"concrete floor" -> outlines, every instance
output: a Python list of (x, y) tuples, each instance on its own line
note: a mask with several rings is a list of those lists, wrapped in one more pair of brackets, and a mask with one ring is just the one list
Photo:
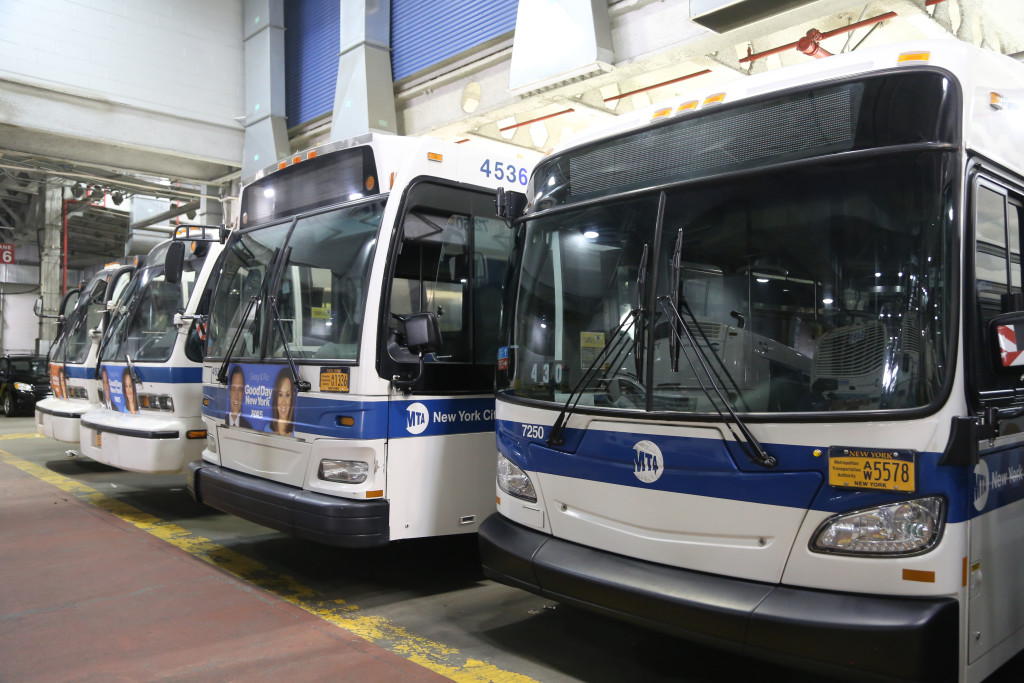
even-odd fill
[[(229, 680), (491, 681), (502, 683), (625, 682), (822, 681), (817, 677), (705, 648), (563, 606), (482, 578), (474, 536), (399, 543), (379, 550), (346, 551), (297, 540), (194, 503), (185, 488), (183, 475), (140, 475), (114, 469), (84, 458), (68, 458), (63, 444), (35, 436), (32, 418), (0, 418), (0, 681)], [(1024, 657), (1019, 657), (989, 680), (994, 683), (1024, 680)]]

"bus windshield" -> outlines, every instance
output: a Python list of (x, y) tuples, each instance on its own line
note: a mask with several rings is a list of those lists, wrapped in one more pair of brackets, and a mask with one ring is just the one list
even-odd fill
[(892, 151), (883, 158), (805, 163), (760, 173), (755, 184), (736, 175), (550, 213), (527, 222), (510, 341), (512, 365), (498, 382), (505, 395), (565, 403), (576, 384), (582, 390), (579, 405), (610, 409), (704, 413), (720, 412), (726, 399), (736, 412), (767, 413), (907, 409), (924, 406), (936, 399), (952, 367), (950, 345), (953, 340), (952, 159), (948, 151)]
[(117, 309), (117, 314), (111, 321), (111, 329), (101, 353), (101, 361), (123, 362), (129, 356), (132, 361), (153, 362), (165, 362), (170, 358), (177, 335), (177, 328), (174, 324), (174, 315), (186, 307), (199, 271), (202, 267), (203, 258), (185, 259), (180, 282), (175, 284), (166, 281), (164, 274), (165, 247), (154, 249), (147, 258), (147, 262), (154, 264), (137, 273), (124, 294), (124, 304)]
[[(212, 298), (208, 355), (215, 358), (224, 358), (238, 330), (240, 338), (230, 350), (231, 356), (243, 358), (262, 358), (262, 319), (267, 315), (273, 317), (271, 357), (318, 358), (356, 362), (370, 268), (384, 206), (384, 198), (308, 214), (292, 221), (271, 224), (238, 234), (229, 242)], [(279, 272), (273, 310), (261, 312), (262, 304), (249, 303), (266, 296), (264, 278), (278, 271), (276, 266), (281, 258), (286, 259)]]
[(67, 317), (64, 331), (53, 347), (50, 357), (53, 362), (64, 363), (81, 364), (86, 362), (92, 343), (89, 332), (98, 328), (102, 320), (104, 309), (102, 300), (94, 300), (84, 294), (79, 303)]

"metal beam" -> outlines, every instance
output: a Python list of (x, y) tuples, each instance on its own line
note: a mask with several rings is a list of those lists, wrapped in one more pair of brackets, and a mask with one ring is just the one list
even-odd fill
[(167, 219), (173, 218), (191, 211), (198, 211), (200, 207), (200, 201), (196, 200), (180, 206), (172, 208), (162, 213), (150, 217), (145, 220), (129, 224), (129, 229), (133, 230), (150, 226)]

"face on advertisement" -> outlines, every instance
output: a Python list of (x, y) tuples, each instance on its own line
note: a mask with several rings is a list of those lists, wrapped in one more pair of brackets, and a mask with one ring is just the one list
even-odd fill
[(241, 367), (236, 366), (231, 374), (229, 388), (229, 412), (232, 417), (237, 417), (241, 413), (244, 397), (244, 390), (245, 384), (244, 373)]
[(130, 371), (126, 369), (123, 374), (122, 383), (126, 410), (130, 413), (134, 414), (138, 412), (137, 400), (135, 390), (135, 386), (131, 376)]
[(109, 408), (113, 408), (112, 400), (110, 395), (109, 378), (107, 369), (103, 368), (102, 372), (103, 390), (103, 403)]
[(294, 396), (293, 381), (287, 369), (283, 369), (279, 374), (275, 382), (272, 404), (272, 431), (278, 434), (289, 435), (293, 430)]

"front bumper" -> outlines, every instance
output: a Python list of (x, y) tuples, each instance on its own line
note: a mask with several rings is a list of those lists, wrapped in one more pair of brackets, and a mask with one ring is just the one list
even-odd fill
[[(177, 473), (182, 471), (187, 463), (201, 455), (206, 439), (189, 439), (185, 436), (190, 430), (205, 431), (205, 426), (200, 418), (193, 419), (144, 415), (129, 415), (107, 409), (100, 409), (83, 416), (80, 426), (80, 452), (98, 462), (129, 471), (148, 473)], [(103, 440), (97, 444), (97, 435)]]
[(826, 675), (860, 680), (915, 681), (956, 680), (959, 606), (955, 597), (907, 598), (845, 594), (747, 581), (702, 573), (641, 561), (572, 543), (520, 526), (495, 513), (482, 523), (479, 533), (484, 575), (502, 583), (694, 641)]
[(355, 500), (335, 497), (309, 491), (240, 473), (197, 459), (187, 465), (187, 486), (196, 501), (255, 523), (305, 539), (328, 545), (353, 548), (386, 545), (389, 541), (389, 503), (385, 500)]
[(80, 438), (79, 430), (81, 417), (87, 413), (101, 408), (101, 404), (82, 401), (72, 401), (60, 399), (51, 396), (36, 403), (35, 408), (36, 425), (39, 434), (59, 441), (79, 444)]

